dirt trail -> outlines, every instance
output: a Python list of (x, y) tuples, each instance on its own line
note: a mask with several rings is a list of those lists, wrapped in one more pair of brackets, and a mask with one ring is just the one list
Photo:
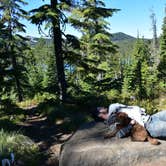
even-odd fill
[(39, 115), (37, 115), (32, 112), (32, 114), (28, 115), (23, 123), (19, 124), (21, 125), (21, 129), (25, 135), (31, 138), (39, 147), (41, 152), (42, 152), (48, 155), (48, 158), (43, 161), (43, 166), (58, 166), (58, 162), (60, 149), (61, 145), (72, 135), (70, 134), (65, 134), (59, 130), (57, 126), (55, 125), (50, 125), (48, 122), (46, 117), (43, 117)]

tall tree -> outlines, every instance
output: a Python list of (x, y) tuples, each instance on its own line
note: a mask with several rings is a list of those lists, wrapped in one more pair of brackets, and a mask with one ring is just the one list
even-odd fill
[[(124, 75), (123, 91), (124, 95), (126, 93), (130, 95), (137, 95), (135, 96), (139, 99), (147, 98), (149, 94), (147, 93), (151, 90), (148, 90), (148, 88), (151, 88), (150, 82), (152, 81), (148, 80), (152, 78), (150, 77), (152, 73), (150, 71), (150, 59), (151, 53), (150, 55), (150, 50), (148, 47), (148, 46), (143, 39), (137, 39), (137, 41), (134, 48), (132, 56), (132, 61), (126, 67), (126, 69)], [(153, 81), (153, 78), (152, 79)]]
[(54, 95), (57, 91), (57, 79), (55, 76), (55, 61), (53, 61), (54, 57), (53, 50), (53, 46), (51, 41), (49, 40), (51, 39), (44, 39), (40, 38), (42, 39), (37, 40), (37, 44), (36, 42), (35, 45), (31, 47), (31, 49), (26, 52), (26, 61), (25, 66), (26, 64), (28, 78), (31, 90), (29, 95), (33, 98), (35, 94), (40, 93), (47, 92), (54, 93)]
[(50, 0), (50, 4), (46, 4), (42, 6), (37, 9), (32, 10), (31, 12), (34, 13), (31, 17), (31, 19), (32, 23), (37, 24), (39, 27), (40, 30), (40, 24), (41, 26), (44, 22), (46, 23), (46, 27), (49, 27), (50, 29), (51, 35), (53, 39), (54, 46), (54, 50), (56, 62), (56, 67), (57, 75), (55, 75), (55, 77), (57, 76), (58, 77), (59, 97), (62, 101), (65, 101), (66, 99), (66, 94), (67, 86), (64, 69), (64, 63), (62, 47), (62, 28), (64, 25), (66, 21), (66, 18), (63, 12), (63, 10), (68, 9), (71, 5), (72, 7), (72, 1), (68, 0), (59, 0), (61, 1), (55, 0)]
[(5, 42), (5, 38), (6, 38), (8, 34), (7, 28), (1, 21), (0, 23), (0, 99), (1, 99), (3, 95), (9, 91), (10, 87), (11, 86), (7, 86), (9, 83), (8, 82), (10, 74), (9, 70), (10, 68), (10, 59), (7, 53), (7, 43)]
[[(160, 80), (164, 81), (165, 84), (166, 82), (166, 15), (164, 18), (162, 29), (163, 32), (162, 33), (160, 44), (160, 62), (158, 66), (158, 70), (159, 72), (158, 76)], [(166, 6), (165, 8), (165, 16), (166, 14)]]
[(156, 21), (156, 17), (154, 12), (152, 10), (152, 15), (151, 13), (150, 17), (152, 21), (152, 25), (153, 37), (153, 42), (152, 40), (153, 48), (156, 49), (157, 49), (158, 45), (157, 36), (157, 32)]
[(154, 65), (158, 64), (159, 63), (158, 52), (158, 44), (157, 33), (156, 20), (156, 16), (153, 10), (152, 11), (152, 12), (150, 16), (152, 23), (153, 38), (152, 41), (152, 55), (151, 60)]
[(13, 70), (13, 75), (15, 82), (17, 92), (18, 96), (18, 100), (21, 101), (23, 100), (23, 92), (21, 80), (25, 80), (23, 77), (25, 70), (22, 64), (23, 63), (23, 59), (21, 59), (21, 57), (23, 50), (27, 49), (25, 38), (18, 33), (23, 32), (25, 32), (25, 27), (19, 20), (23, 18), (26, 18), (27, 12), (22, 9), (21, 9), (20, 5), (23, 5), (28, 4), (22, 0), (0, 0), (1, 22), (2, 21), (7, 27), (8, 35), (7, 35), (5, 40), (8, 42), (7, 53), (10, 56), (11, 60), (11, 67)]
[[(86, 86), (87, 87), (86, 83), (90, 84), (93, 86), (88, 90), (92, 91), (92, 88), (94, 91), (94, 85), (91, 84), (93, 84), (97, 81), (99, 81), (107, 77), (109, 74), (107, 76), (106, 71), (111, 68), (110, 67), (111, 57), (116, 51), (116, 47), (115, 46), (111, 41), (111, 34), (108, 32), (109, 28), (109, 24), (105, 19), (112, 16), (114, 12), (118, 11), (119, 10), (115, 9), (106, 8), (104, 2), (99, 0), (86, 0), (88, 1), (83, 1), (83, 3), (72, 11), (73, 15), (69, 18), (70, 24), (82, 33), (81, 42), (81, 56), (82, 66), (79, 67), (77, 71), (79, 76), (81, 75), (80, 81), (81, 83), (83, 79)], [(83, 71), (83, 74), (79, 73)], [(80, 67), (82, 68), (80, 71)], [(85, 85), (84, 88), (85, 90)]]
[(54, 13), (56, 13), (56, 19), (54, 18), (52, 18), (53, 32), (54, 49), (55, 54), (56, 58), (57, 74), (58, 78), (58, 82), (59, 88), (60, 97), (64, 102), (66, 99), (66, 83), (64, 69), (64, 63), (62, 53), (62, 36), (60, 26), (60, 15), (62, 14), (60, 10), (58, 10), (58, 4), (57, 0), (51, 0), (51, 8)]

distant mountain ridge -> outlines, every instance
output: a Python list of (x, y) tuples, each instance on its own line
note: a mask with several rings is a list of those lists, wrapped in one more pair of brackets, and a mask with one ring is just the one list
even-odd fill
[[(111, 34), (111, 40), (114, 42), (118, 42), (126, 40), (135, 40), (136, 38), (130, 35), (126, 34), (122, 32), (119, 32)], [(38, 41), (40, 38), (39, 37), (27, 36), (27, 38), (29, 38), (31, 42), (35, 42), (34, 43)], [(50, 38), (42, 38), (44, 39), (48, 42), (52, 41), (51, 40)]]
[[(127, 55), (131, 54), (134, 47), (135, 41), (136, 43), (137, 38), (134, 37), (129, 35), (122, 32), (119, 32), (111, 34), (111, 41), (116, 44), (119, 48), (117, 50), (123, 55)], [(47, 43), (46, 44), (50, 45), (52, 43), (52, 39), (51, 38), (47, 38), (41, 37), (41, 38), (30, 36), (28, 36), (26, 37), (30, 39), (30, 44), (31, 46), (35, 46), (38, 42), (38, 41), (42, 39), (43, 40)]]
[(111, 39), (113, 42), (117, 42), (127, 40), (136, 40), (136, 38), (127, 34), (126, 34), (122, 32), (116, 32), (118, 33), (114, 33), (111, 35)]

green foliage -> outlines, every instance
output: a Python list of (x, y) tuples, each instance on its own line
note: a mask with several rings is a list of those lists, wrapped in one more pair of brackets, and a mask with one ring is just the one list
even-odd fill
[[(55, 60), (57, 75), (58, 95), (61, 100), (64, 101), (66, 100), (67, 96), (66, 91), (67, 93), (67, 86), (65, 74), (64, 61), (64, 57), (62, 49), (62, 27), (64, 27), (67, 20), (65, 15), (63, 11), (67, 9), (72, 6), (72, 1), (55, 1), (51, 0), (49, 5), (44, 5), (36, 9), (29, 11), (34, 15), (31, 15), (30, 19), (32, 23), (38, 25), (39, 31), (40, 32), (42, 32), (41, 26), (43, 23), (47, 23), (45, 24), (45, 28), (49, 28), (50, 35), (53, 39), (54, 50)], [(54, 87), (53, 87), (54, 89), (56, 88)]]
[(121, 32), (117, 32), (119, 33), (113, 33), (111, 36), (112, 41), (116, 42), (120, 41), (118, 42), (127, 41), (133, 42), (137, 39), (136, 38)]
[(45, 39), (39, 39), (35, 46), (26, 52), (27, 58), (25, 65), (27, 69), (27, 76), (29, 81), (30, 89), (29, 87), (30, 91), (27, 92), (28, 96), (29, 97), (33, 98), (37, 93), (42, 93), (47, 92), (55, 94), (57, 93), (57, 75), (56, 71), (55, 58), (53, 54), (53, 45)]
[(160, 61), (158, 67), (159, 74), (158, 72), (158, 74), (159, 80), (164, 82), (165, 85), (166, 83), (166, 16), (164, 19), (162, 30), (163, 31), (162, 34), (160, 42)]
[(76, 54), (80, 54), (81, 62), (75, 66), (74, 64), (73, 68), (74, 72), (77, 82), (75, 82), (76, 86), (88, 92), (92, 93), (98, 90), (98, 87), (95, 86), (95, 82), (99, 80), (105, 79), (112, 76), (111, 73), (111, 67), (112, 57), (116, 52), (116, 46), (111, 42), (110, 35), (108, 31), (109, 27), (108, 28), (108, 23), (105, 19), (112, 16), (114, 12), (119, 11), (116, 9), (105, 8), (104, 2), (100, 1), (89, 0), (83, 2), (82, 5), (74, 9), (71, 16), (69, 19), (70, 24), (80, 31), (82, 35), (80, 42), (80, 46), (81, 50)]
[(157, 82), (157, 73), (153, 71), (150, 62), (150, 52), (147, 44), (142, 40), (138, 39), (135, 45), (135, 46), (132, 57), (132, 61), (127, 66), (124, 73), (123, 93), (124, 98), (125, 97), (134, 95), (137, 98), (141, 100), (141, 99), (150, 98), (154, 98), (155, 93), (154, 88)]
[(68, 0), (63, 1), (55, 2), (56, 8), (52, 8), (53, 4), (50, 0), (50, 4), (45, 4), (41, 6), (38, 8), (31, 10), (30, 13), (31, 14), (30, 19), (32, 23), (37, 25), (39, 27), (39, 31), (40, 33), (44, 33), (41, 28), (41, 25), (44, 24), (45, 24), (45, 29), (49, 29), (53, 27), (52, 22), (53, 19), (56, 23), (57, 28), (58, 27), (59, 21), (62, 26), (65, 26), (66, 21), (67, 23), (67, 18), (63, 12), (64, 11), (68, 11), (73, 6), (74, 2), (70, 1), (70, 4)]
[(115, 41), (115, 44), (117, 44), (119, 48), (118, 49), (119, 52), (121, 56), (121, 60), (123, 64), (125, 64), (129, 63), (131, 59), (131, 55), (133, 51), (135, 45), (136, 39), (134, 40), (130, 39), (132, 40), (123, 40)]
[(40, 164), (41, 157), (42, 157), (37, 146), (34, 143), (34, 142), (27, 137), (22, 135), (22, 134), (11, 132), (5, 132), (2, 128), (0, 131), (0, 149), (1, 159), (4, 158), (8, 158), (11, 152), (13, 152), (17, 161), (19, 160), (20, 161), (28, 166), (34, 166)]
[(151, 115), (161, 110), (159, 107), (159, 103), (158, 100), (145, 99), (140, 101), (141, 100), (134, 100), (128, 99), (128, 101), (124, 101), (129, 105), (137, 105), (141, 107), (146, 109), (146, 113)]
[(160, 97), (156, 99), (156, 103), (158, 103), (157, 108), (159, 110), (165, 110), (166, 107), (166, 103), (165, 94), (164, 92), (161, 96), (160, 94)]
[(7, 45), (7, 41), (4, 39), (7, 37), (8, 33), (6, 25), (1, 22), (0, 23), (0, 97), (1, 99), (3, 94), (4, 96), (4, 93), (10, 92), (11, 85), (10, 80), (11, 75), (10, 64), (10, 60), (9, 55), (7, 55), (6, 49)]
[(1, 100), (0, 107), (0, 129), (4, 129), (6, 131), (11, 131), (15, 130), (14, 131), (19, 129), (19, 128), (18, 124), (22, 121), (25, 120), (25, 111), (20, 108), (14, 103), (8, 99), (4, 99), (6, 100)]
[(118, 103), (121, 97), (120, 92), (118, 90), (114, 89), (113, 89), (109, 91), (106, 91), (106, 95), (110, 103)]
[[(23, 9), (21, 9), (20, 5), (24, 5), (27, 4), (23, 1), (15, 0), (16, 1), (10, 0), (3, 0), (0, 5), (1, 19), (1, 20), (2, 25), (6, 25), (5, 26), (5, 34), (2, 33), (4, 30), (3, 28), (0, 33), (0, 38), (3, 39), (3, 44), (6, 52), (2, 53), (5, 56), (9, 66), (7, 70), (8, 70), (8, 74), (4, 76), (6, 80), (10, 81), (10, 90), (15, 91), (18, 97), (18, 100), (23, 100), (23, 88), (27, 85), (25, 72), (27, 71), (23, 65), (24, 61), (23, 51), (27, 49), (26, 38), (20, 35), (20, 32), (25, 32), (25, 25), (23, 25), (20, 21), (20, 19), (26, 18), (27, 14)], [(9, 93), (4, 89), (8, 89), (4, 86), (3, 88), (5, 93)], [(5, 73), (6, 71), (2, 72)]]

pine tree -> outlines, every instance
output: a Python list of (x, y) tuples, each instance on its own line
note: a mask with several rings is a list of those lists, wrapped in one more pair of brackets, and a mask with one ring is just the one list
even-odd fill
[[(158, 74), (159, 80), (164, 81), (162, 82), (166, 83), (166, 15), (164, 18), (162, 29), (163, 32), (162, 33), (160, 44), (160, 64), (159, 62), (158, 69), (159, 73)], [(166, 6), (165, 8), (165, 14), (166, 12)]]
[(10, 91), (11, 90), (9, 90), (11, 86), (8, 86), (10, 81), (8, 83), (8, 81), (10, 77), (10, 59), (6, 51), (7, 49), (7, 43), (5, 42), (5, 38), (6, 38), (8, 34), (7, 28), (1, 21), (0, 24), (0, 100), (4, 94)]
[(40, 25), (42, 25), (45, 21), (47, 29), (49, 26), (51, 34), (51, 35), (53, 39), (54, 47), (54, 52), (55, 56), (56, 66), (57, 75), (55, 73), (55, 77), (57, 76), (58, 78), (58, 87), (59, 98), (63, 101), (65, 101), (67, 96), (66, 95), (67, 85), (65, 75), (64, 67), (64, 63), (62, 47), (62, 28), (65, 24), (66, 20), (65, 14), (64, 16), (63, 10), (68, 9), (72, 6), (72, 1), (68, 0), (64, 1), (52, 0), (50, 0), (50, 4), (46, 4), (42, 6), (37, 9), (32, 10), (31, 13), (34, 13), (32, 17), (31, 15), (31, 22), (38, 25), (40, 30), (41, 30)]
[(26, 65), (28, 78), (31, 90), (31, 92), (30, 94), (32, 98), (36, 93), (50, 92), (55, 94), (57, 90), (57, 79), (55, 76), (56, 71), (55, 70), (55, 61), (53, 61), (54, 57), (53, 50), (53, 46), (49, 39), (46, 39), (40, 38), (35, 45), (30, 48), (32, 49), (27, 51)]
[(131, 62), (127, 67), (124, 74), (123, 92), (124, 94), (126, 93), (130, 95), (136, 95), (136, 97), (140, 100), (144, 99), (142, 98), (147, 98), (147, 97), (152, 94), (147, 93), (149, 92), (149, 89), (147, 88), (151, 88), (150, 82), (149, 80), (152, 73), (150, 71), (150, 55), (151, 57), (150, 51), (147, 44), (145, 43), (143, 39), (137, 39), (137, 41), (134, 48), (132, 56), (132, 60)]
[(8, 45), (7, 49), (7, 53), (9, 56), (11, 60), (11, 67), (14, 80), (16, 89), (18, 96), (18, 100), (21, 101), (23, 100), (23, 84), (25, 84), (25, 80), (26, 80), (24, 77), (25, 69), (23, 66), (23, 58), (20, 56), (23, 54), (23, 50), (27, 49), (26, 40), (26, 39), (18, 33), (23, 32), (25, 32), (25, 27), (19, 20), (22, 18), (26, 18), (27, 12), (22, 9), (21, 9), (20, 5), (25, 5), (26, 3), (22, 0), (0, 0), (0, 1), (1, 21), (6, 25), (8, 33), (5, 39), (7, 41)]
[(110, 38), (111, 34), (108, 31), (109, 27), (108, 26), (109, 24), (105, 19), (112, 16), (114, 12), (119, 11), (116, 9), (111, 9), (105, 8), (105, 5), (103, 1), (95, 0), (86, 0), (88, 1), (83, 1), (83, 3), (78, 7), (73, 10), (72, 15), (69, 19), (70, 22), (72, 26), (73, 26), (82, 33), (81, 42), (81, 57), (82, 65), (81, 63), (77, 70), (76, 68), (79, 78), (81, 85), (82, 84), (83, 88), (88, 90), (92, 92), (94, 89), (94, 84), (96, 81), (100, 81), (105, 78), (109, 75), (109, 77), (111, 76), (107, 73), (106, 75), (106, 71), (111, 68), (110, 67), (111, 56), (116, 52), (116, 48), (113, 43), (112, 43)]

